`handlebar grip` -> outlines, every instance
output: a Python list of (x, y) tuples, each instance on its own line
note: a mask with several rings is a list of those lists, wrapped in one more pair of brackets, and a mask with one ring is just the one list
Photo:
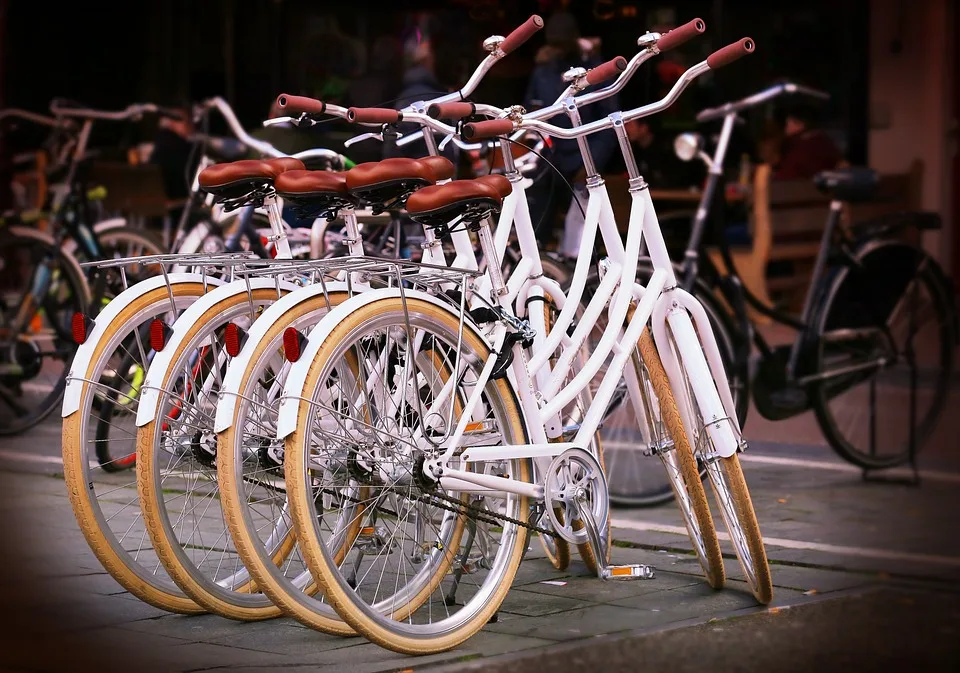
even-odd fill
[(427, 115), (435, 119), (459, 120), (471, 116), (475, 113), (476, 109), (475, 104), (468, 102), (452, 102), (448, 103), (432, 104), (428, 107)]
[(388, 124), (396, 123), (402, 120), (403, 115), (397, 110), (386, 108), (366, 108), (352, 107), (347, 110), (347, 120), (353, 123)]
[(705, 24), (703, 20), (699, 18), (695, 18), (687, 23), (669, 31), (665, 34), (661, 36), (657, 43), (657, 47), (660, 52), (664, 52), (677, 47), (704, 32), (705, 30)]
[(623, 56), (619, 56), (592, 69), (586, 73), (585, 77), (586, 81), (589, 85), (595, 85), (617, 77), (622, 72), (627, 68), (627, 61)]
[(711, 54), (706, 60), (709, 67), (713, 69), (725, 66), (754, 51), (755, 44), (752, 38), (747, 37), (720, 49)]
[(277, 97), (277, 107), (282, 110), (291, 114), (307, 113), (308, 114), (323, 114), (326, 109), (326, 104), (318, 100), (309, 97), (283, 94)]
[(471, 122), (464, 125), (461, 133), (466, 140), (476, 140), (495, 137), (511, 133), (514, 129), (514, 122), (509, 119), (498, 119), (486, 121), (476, 122)]
[(504, 40), (499, 47), (505, 54), (509, 54), (518, 48), (543, 27), (544, 23), (543, 19), (538, 15), (532, 15), (529, 19), (511, 32)]

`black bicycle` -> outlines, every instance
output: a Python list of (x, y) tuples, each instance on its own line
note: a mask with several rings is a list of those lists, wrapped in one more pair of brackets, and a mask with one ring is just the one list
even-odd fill
[[(954, 347), (958, 342), (957, 313), (952, 284), (937, 262), (921, 248), (904, 241), (904, 232), (910, 228), (921, 232), (941, 228), (940, 216), (931, 212), (900, 212), (849, 226), (841, 221), (844, 204), (873, 200), (878, 182), (877, 172), (860, 167), (821, 172), (813, 183), (832, 199), (801, 314), (796, 317), (765, 304), (740, 281), (727, 239), (720, 233), (715, 236), (726, 270), (719, 270), (701, 250), (708, 217), (723, 208), (723, 194), (718, 192), (726, 148), (739, 113), (783, 95), (804, 95), (825, 98), (826, 94), (790, 83), (782, 83), (738, 101), (699, 113), (698, 122), (724, 120), (712, 158), (703, 153), (704, 140), (696, 134), (683, 134), (675, 145), (680, 159), (702, 158), (710, 169), (681, 268), (684, 286), (713, 294), (713, 304), (733, 307), (736, 329), (729, 331), (729, 340), (736, 344), (734, 365), (727, 371), (739, 391), (751, 389), (756, 409), (766, 418), (779, 421), (813, 409), (826, 440), (841, 457), (865, 469), (888, 468), (911, 461), (931, 435), (943, 411), (952, 376)], [(745, 306), (797, 331), (794, 342), (772, 348), (749, 320)], [(751, 341), (759, 352), (759, 362), (752, 380), (746, 378)], [(716, 331), (728, 331), (731, 323), (727, 318), (713, 324)]]

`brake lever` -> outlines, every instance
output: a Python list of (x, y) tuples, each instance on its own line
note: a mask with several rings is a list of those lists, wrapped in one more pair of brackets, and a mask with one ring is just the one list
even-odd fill
[[(370, 139), (375, 139), (384, 142), (383, 133), (377, 133), (369, 132), (351, 138), (344, 142), (344, 147), (349, 147), (357, 143)], [(396, 133), (396, 139), (403, 137), (401, 133)]]

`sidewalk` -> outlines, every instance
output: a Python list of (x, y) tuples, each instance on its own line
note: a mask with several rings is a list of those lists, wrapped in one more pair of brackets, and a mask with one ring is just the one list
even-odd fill
[[(847, 473), (823, 473), (745, 464), (774, 567), (776, 598), (772, 608), (758, 608), (744, 586), (735, 560), (728, 560), (728, 588), (717, 593), (706, 586), (683, 536), (669, 530), (679, 522), (673, 507), (616, 512), (614, 561), (650, 563), (658, 569), (654, 580), (615, 583), (588, 577), (578, 560), (564, 573), (555, 572), (541, 556), (536, 540), (496, 621), (455, 651), (422, 658), (400, 656), (357, 638), (341, 639), (313, 632), (288, 619), (242, 624), (211, 616), (187, 617), (166, 614), (127, 595), (98, 564), (77, 529), (60, 477), (22, 471), (0, 472), (0, 510), (8, 523), (0, 579), (6, 625), (0, 632), (0, 670), (191, 671), (229, 669), (243, 671), (330, 667), (345, 673), (418, 669), (439, 666), (446, 670), (529, 670), (551, 661), (569, 671), (569, 663), (634, 670), (639, 655), (647, 669), (686, 670), (710, 655), (752, 671), (760, 661), (793, 663), (825, 624), (844, 625), (851, 635), (869, 631), (882, 640), (895, 625), (900, 653), (911, 652), (913, 632), (935, 616), (937, 628), (922, 628), (928, 653), (936, 662), (957, 651), (960, 623), (960, 542), (956, 538), (957, 484), (931, 483), (924, 487), (862, 485)], [(750, 641), (750, 658), (738, 658), (739, 649), (721, 635), (729, 629), (736, 642)], [(865, 544), (886, 545), (884, 554), (856, 552)], [(797, 538), (820, 546), (811, 549), (782, 546)], [(905, 618), (910, 609), (927, 616), (927, 621)], [(870, 527), (887, 529), (881, 536), (870, 532)], [(777, 501), (788, 491), (787, 507)], [(955, 594), (944, 602), (943, 591)]]

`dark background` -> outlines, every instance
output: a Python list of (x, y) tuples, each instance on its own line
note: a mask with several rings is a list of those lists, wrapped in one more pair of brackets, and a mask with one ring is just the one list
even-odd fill
[[(702, 77), (683, 97), (676, 124), (686, 126), (697, 109), (749, 94), (785, 77), (826, 90), (833, 96), (824, 121), (852, 163), (867, 163), (868, 0), (806, 0), (802, 2), (765, 2), (741, 0), (602, 0), (486, 2), (482, 0), (392, 3), (355, 1), (344, 3), (297, 0), (169, 0), (162, 2), (105, 2), (59, 3), (0, 0), (0, 47), (0, 105), (45, 111), (52, 97), (61, 96), (100, 108), (120, 108), (136, 100), (177, 106), (212, 95), (222, 95), (233, 105), (245, 127), (254, 129), (266, 115), (271, 102), (279, 92), (307, 94), (333, 101), (375, 104), (368, 77), (377, 70), (400, 80), (403, 58), (384, 59), (382, 50), (370, 58), (379, 37), (403, 40), (416, 33), (418, 14), (431, 14), (426, 25), (438, 55), (438, 78), (452, 89), (461, 84), (483, 56), (481, 41), (490, 34), (506, 34), (534, 12), (546, 17), (563, 3), (578, 17), (582, 35), (601, 37), (603, 58), (637, 53), (636, 38), (647, 30), (680, 24), (698, 16), (706, 20), (707, 34), (678, 50), (677, 57), (688, 66), (729, 42), (749, 34), (757, 43), (757, 53), (732, 68)], [(473, 98), (503, 105), (521, 102), (536, 50), (543, 44), (542, 32), (491, 71)], [(625, 109), (657, 98), (651, 65), (642, 69), (620, 96)], [(129, 134), (137, 132), (99, 124), (98, 134)], [(754, 132), (763, 128), (763, 112), (750, 118)]]

